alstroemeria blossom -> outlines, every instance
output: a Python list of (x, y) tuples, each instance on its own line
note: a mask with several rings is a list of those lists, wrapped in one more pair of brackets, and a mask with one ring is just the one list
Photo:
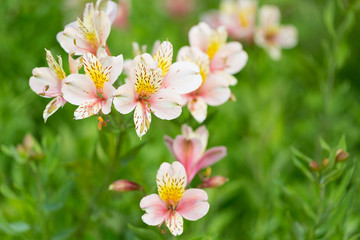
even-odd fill
[[(43, 67), (32, 69), (33, 76), (30, 78), (29, 83), (31, 89), (40, 96), (48, 98), (54, 98), (46, 107), (43, 113), (43, 118), (46, 123), (47, 118), (51, 116), (55, 112), (66, 103), (61, 90), (63, 84), (63, 80), (67, 77), (65, 73), (62, 66), (62, 59), (59, 55), (57, 63), (52, 54), (49, 50), (45, 49), (46, 51), (46, 57), (49, 67)], [(70, 55), (69, 58), (70, 70), (77, 71), (76, 61), (75, 63)]]
[(238, 42), (231, 42), (227, 43), (227, 33), (226, 28), (222, 26), (215, 29), (210, 28), (209, 25), (204, 22), (202, 22), (197, 25), (192, 27), (189, 32), (189, 41), (191, 47), (198, 47), (205, 53), (209, 56), (210, 62), (210, 72), (213, 73), (217, 72), (222, 71), (229, 74), (235, 74), (239, 72), (245, 65), (247, 63), (248, 57), (247, 53), (243, 50), (242, 45)]
[(89, 52), (83, 56), (83, 61), (85, 74), (72, 74), (67, 77), (63, 86), (62, 91), (65, 99), (72, 104), (79, 105), (74, 114), (74, 119), (83, 119), (98, 113), (101, 111), (104, 115), (110, 113), (114, 90), (113, 84), (119, 76), (123, 67), (123, 56), (121, 55), (115, 57), (109, 56), (105, 53), (105, 49), (103, 47), (98, 50), (98, 58)]
[(243, 41), (252, 42), (255, 30), (255, 16), (256, 12), (257, 4), (255, 0), (222, 0), (220, 6), (220, 11), (211, 11), (207, 13), (203, 16), (203, 20), (208, 23), (211, 27), (216, 28), (223, 25), (226, 29), (230, 37), (237, 40)]
[(226, 147), (222, 146), (214, 147), (205, 151), (207, 144), (208, 136), (208, 132), (204, 125), (200, 127), (194, 132), (188, 125), (182, 125), (182, 135), (178, 135), (174, 140), (165, 135), (165, 142), (167, 146), (176, 159), (184, 165), (186, 172), (189, 185), (190, 184), (195, 175), (201, 170), (215, 163), (227, 155)]
[(181, 107), (182, 99), (180, 94), (185, 94), (193, 91), (199, 87), (202, 81), (199, 69), (194, 63), (186, 62), (177, 62), (172, 64), (173, 50), (170, 42), (164, 40), (160, 46), (154, 57), (146, 53), (136, 57), (132, 62), (129, 71), (129, 75), (126, 83), (118, 88), (114, 95), (114, 106), (120, 113), (125, 114), (129, 113), (135, 109), (134, 114), (134, 118), (136, 133), (140, 138), (146, 133), (150, 126), (152, 113), (159, 118), (169, 120), (176, 118), (181, 114)]
[(255, 41), (258, 45), (268, 51), (269, 55), (275, 60), (280, 59), (281, 55), (281, 48), (285, 48), (285, 49), (294, 47), (297, 43), (297, 31), (295, 27), (291, 25), (280, 25), (280, 10), (275, 6), (269, 6), (265, 5), (260, 8), (260, 26), (256, 29)]
[(91, 53), (95, 55), (100, 46), (106, 46), (106, 41), (110, 33), (111, 27), (111, 22), (115, 19), (117, 11), (117, 4), (111, 1), (106, 1), (98, 0), (95, 7), (93, 3), (87, 3), (84, 11), (82, 20), (79, 18), (75, 21), (65, 26), (64, 31), (57, 33), (57, 39), (60, 44), (65, 51), (69, 53), (72, 52), (76, 55), (83, 55), (86, 53)]
[(197, 47), (186, 47), (181, 48), (179, 52), (177, 57), (178, 61), (186, 61), (193, 62), (199, 66), (200, 72), (202, 79), (202, 84), (199, 88), (192, 92), (187, 94), (182, 95), (183, 99), (183, 104), (187, 104), (189, 110), (192, 115), (199, 123), (203, 122), (206, 118), (207, 114), (207, 105), (214, 106), (218, 106), (226, 102), (230, 98), (231, 92), (229, 88), (229, 82), (235, 81), (237, 80), (227, 73), (221, 71), (213, 73), (210, 72), (210, 60), (208, 55), (203, 52)]
[(183, 218), (192, 221), (202, 218), (208, 211), (210, 206), (207, 201), (208, 197), (204, 190), (192, 188), (185, 190), (187, 183), (186, 173), (184, 167), (181, 163), (176, 161), (171, 164), (167, 163), (162, 163), (158, 171), (156, 179), (157, 182), (158, 194), (152, 194), (145, 197), (140, 201), (140, 207), (147, 212), (142, 216), (142, 220), (147, 224), (152, 226), (161, 225), (164, 221), (171, 233), (175, 236), (182, 234), (183, 230)]

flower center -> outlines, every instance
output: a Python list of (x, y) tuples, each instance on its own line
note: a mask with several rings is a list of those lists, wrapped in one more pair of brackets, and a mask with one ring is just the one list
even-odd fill
[(222, 31), (219, 29), (215, 30), (211, 36), (210, 36), (208, 45), (207, 54), (208, 55), (210, 59), (212, 59), (216, 53), (226, 42), (227, 35), (226, 31)]
[(200, 70), (200, 74), (202, 78), (202, 84), (200, 85), (203, 85), (206, 80), (208, 72), (209, 72), (209, 63), (207, 62), (208, 63), (203, 62), (200, 62), (196, 64), (198, 65)]
[(83, 58), (83, 59), (85, 74), (89, 76), (93, 81), (97, 89), (101, 92), (102, 92), (103, 87), (104, 83), (108, 81), (109, 79), (109, 75), (112, 68), (112, 66), (109, 66), (105, 68), (104, 69), (101, 63), (100, 63), (94, 55), (90, 54), (86, 56), (88, 57)]
[(154, 69), (150, 69), (148, 68), (143, 60), (141, 60), (137, 66), (135, 70), (135, 74), (136, 80), (135, 85), (135, 89), (137, 93), (140, 98), (145, 99), (149, 98), (152, 94), (156, 93), (160, 88), (162, 83), (162, 70), (159, 68)]
[(269, 43), (274, 44), (276, 39), (277, 33), (278, 35), (279, 28), (275, 26), (272, 26), (267, 29), (265, 34), (265, 38)]
[(85, 40), (89, 42), (89, 43), (92, 47), (97, 48), (100, 44), (100, 42), (97, 34), (95, 29), (94, 22), (93, 20), (87, 21), (81, 21), (78, 17), (77, 22), (78, 26), (81, 33)]
[(240, 22), (243, 27), (248, 27), (250, 23), (249, 19), (250, 17), (255, 15), (255, 11), (254, 7), (250, 6), (248, 6), (242, 9), (241, 8), (238, 14), (238, 18)]
[(168, 173), (165, 173), (162, 178), (163, 179), (157, 179), (158, 192), (160, 197), (164, 202), (168, 204), (169, 207), (173, 207), (173, 209), (180, 200), (182, 198), (185, 191), (185, 177), (170, 177)]
[(49, 50), (46, 50), (46, 57), (48, 64), (49, 67), (57, 77), (58, 79), (62, 80), (66, 78), (66, 75), (62, 67), (62, 60), (60, 56), (58, 56), (58, 59), (59, 63), (57, 62), (56, 61), (53, 56)]

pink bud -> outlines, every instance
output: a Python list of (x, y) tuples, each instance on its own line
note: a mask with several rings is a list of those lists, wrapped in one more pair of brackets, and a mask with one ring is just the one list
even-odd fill
[(329, 159), (328, 158), (324, 158), (322, 161), (322, 167), (324, 167), (324, 168), (328, 166), (329, 162)]
[(143, 189), (142, 188), (142, 186), (138, 184), (127, 180), (121, 179), (116, 181), (109, 186), (109, 190), (121, 192), (135, 191)]
[(319, 166), (317, 162), (316, 161), (312, 161), (309, 163), (309, 167), (311, 171), (319, 171)]
[(199, 185), (197, 186), (200, 188), (212, 188), (221, 186), (226, 182), (229, 180), (226, 177), (222, 176), (215, 176), (213, 177), (208, 179), (204, 181)]
[(340, 162), (344, 161), (349, 157), (349, 153), (341, 149), (338, 149), (336, 152), (336, 162)]

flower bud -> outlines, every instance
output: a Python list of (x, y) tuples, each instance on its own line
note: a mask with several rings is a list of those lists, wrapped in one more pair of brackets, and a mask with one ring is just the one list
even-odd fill
[(221, 186), (226, 182), (229, 180), (226, 177), (222, 176), (215, 176), (213, 177), (203, 181), (202, 183), (198, 185), (198, 188), (212, 188)]
[(319, 171), (319, 166), (317, 162), (313, 161), (312, 161), (309, 163), (309, 167), (311, 171)]
[(328, 158), (324, 158), (322, 161), (322, 167), (324, 167), (324, 168), (328, 166), (329, 162), (329, 159)]
[(33, 137), (29, 134), (26, 134), (23, 140), (23, 147), (24, 147), (26, 151), (28, 151), (32, 149), (34, 145), (34, 141)]
[(231, 94), (229, 100), (229, 101), (236, 102), (237, 100), (236, 96), (232, 93)]
[(142, 186), (134, 182), (122, 179), (116, 181), (109, 186), (109, 190), (121, 192), (135, 191), (143, 189), (142, 188)]
[(105, 127), (106, 125), (106, 123), (100, 115), (98, 118), (98, 130), (101, 131), (102, 127)]
[(342, 162), (348, 159), (349, 155), (349, 153), (341, 149), (338, 149), (336, 152), (336, 162)]

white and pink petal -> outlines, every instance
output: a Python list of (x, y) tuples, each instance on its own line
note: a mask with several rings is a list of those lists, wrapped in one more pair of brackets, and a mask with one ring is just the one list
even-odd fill
[(88, 76), (81, 74), (72, 74), (62, 81), (64, 81), (64, 83), (62, 87), (62, 92), (65, 100), (66, 100), (70, 103), (75, 105), (79, 105), (85, 102), (93, 101), (99, 98), (97, 94), (96, 88), (93, 81)]
[(181, 106), (181, 102), (182, 100), (180, 95), (173, 91), (168, 89), (160, 89), (159, 91), (154, 94), (147, 100), (150, 105), (151, 110), (154, 114), (156, 116), (161, 119), (171, 120), (176, 118), (180, 116), (182, 110)]
[(49, 117), (53, 114), (61, 107), (66, 103), (66, 100), (63, 99), (62, 96), (58, 96), (50, 101), (47, 105), (43, 113), (44, 122), (46, 122)]
[(223, 158), (227, 155), (227, 151), (226, 147), (222, 146), (217, 146), (219, 147), (214, 147), (206, 151), (201, 158), (197, 163), (195, 167), (195, 171), (197, 172), (200, 170), (212, 165), (217, 162)]
[(115, 89), (109, 82), (105, 82), (103, 88), (102, 113), (107, 114), (109, 114), (111, 111), (111, 107), (115, 90)]
[(207, 104), (212, 106), (216, 106), (220, 105), (224, 103), (230, 98), (231, 92), (228, 86), (228, 83), (226, 78), (224, 78), (222, 74), (209, 74), (207, 79), (206, 81), (202, 86), (199, 91), (199, 94), (202, 98)]
[(208, 198), (208, 197), (205, 191), (200, 189), (189, 189), (185, 191), (185, 192), (182, 199), (180, 201), (177, 206), (177, 212), (181, 214), (181, 216), (188, 220), (193, 221), (197, 220), (201, 218), (206, 215), (210, 207), (209, 203), (207, 202)]
[(143, 198), (140, 202), (140, 207), (147, 212), (142, 216), (142, 220), (147, 224), (152, 226), (161, 225), (168, 216), (169, 212), (166, 205), (157, 194), (152, 194)]
[(137, 104), (137, 95), (132, 84), (133, 83), (126, 83), (118, 88), (114, 93), (114, 105), (117, 111), (118, 111), (123, 114), (126, 114), (130, 112), (134, 109)]
[(142, 102), (138, 102), (135, 108), (134, 114), (134, 118), (135, 128), (137, 134), (140, 139), (144, 136), (150, 127), (151, 119), (151, 113), (149, 108), (146, 103)]
[(79, 106), (75, 111), (74, 114), (74, 119), (77, 120), (86, 118), (99, 113), (101, 109), (102, 105), (101, 101), (100, 101), (97, 99), (93, 100), (84, 102), (81, 104)]
[(177, 62), (171, 65), (168, 74), (163, 78), (162, 85), (163, 88), (167, 88), (172, 90), (179, 94), (184, 94), (189, 93), (199, 88), (202, 82), (202, 78), (200, 74), (200, 68), (195, 64), (190, 62), (180, 61), (182, 62)]
[(39, 67), (41, 68), (36, 68), (32, 70), (33, 75), (30, 79), (29, 82), (30, 88), (36, 93), (41, 96), (50, 98), (58, 96), (61, 94), (61, 80), (56, 77), (56, 76), (50, 68), (46, 67)]
[(169, 215), (165, 220), (165, 222), (170, 232), (175, 236), (181, 235), (183, 231), (183, 219), (182, 217), (178, 212), (174, 211), (169, 214)]
[(189, 100), (187, 105), (189, 110), (191, 114), (198, 123), (202, 123), (206, 118), (207, 114), (207, 104), (203, 98), (199, 96), (195, 97), (197, 98), (192, 98)]
[(239, 72), (246, 64), (248, 59), (248, 57), (247, 53), (243, 50), (242, 45), (238, 42), (231, 42), (226, 44), (223, 47), (217, 51), (210, 63), (210, 68), (211, 72), (221, 71), (225, 71), (231, 74), (235, 74)]

